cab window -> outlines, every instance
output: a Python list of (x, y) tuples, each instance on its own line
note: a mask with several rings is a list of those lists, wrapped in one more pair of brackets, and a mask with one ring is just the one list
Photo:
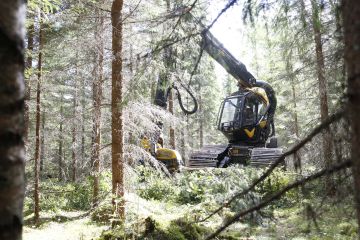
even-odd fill
[(253, 125), (257, 124), (266, 113), (266, 105), (257, 97), (253, 95), (249, 95), (245, 100), (243, 115), (243, 125)]

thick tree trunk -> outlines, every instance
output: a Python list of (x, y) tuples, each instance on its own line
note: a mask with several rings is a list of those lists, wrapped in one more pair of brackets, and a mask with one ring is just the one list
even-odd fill
[(37, 75), (37, 80), (36, 103), (36, 122), (35, 135), (36, 139), (35, 144), (35, 152), (34, 163), (35, 161), (34, 170), (35, 175), (34, 180), (34, 219), (36, 224), (40, 223), (39, 222), (39, 214), (40, 210), (39, 201), (39, 197), (40, 191), (39, 193), (40, 161), (40, 150), (41, 137), (40, 133), (41, 113), (41, 87), (42, 73), (43, 43), (43, 36), (42, 21), (40, 18), (39, 35), (39, 47)]
[(28, 138), (29, 124), (29, 103), (31, 96), (31, 82), (30, 84), (32, 74), (30, 74), (32, 71), (32, 64), (33, 58), (32, 56), (34, 48), (34, 37), (35, 29), (34, 24), (31, 24), (27, 32), (28, 34), (27, 39), (28, 37), (27, 45), (28, 55), (26, 59), (26, 62), (27, 78), (25, 82), (25, 90), (26, 88), (25, 101), (24, 126), (25, 130), (24, 135), (25, 142), (27, 142)]
[(64, 180), (63, 167), (63, 129), (63, 95), (61, 95), (60, 108), (60, 120), (59, 133), (58, 152), (58, 179), (59, 181), (63, 181)]
[(99, 10), (97, 8), (96, 13), (97, 19), (96, 23), (97, 25), (95, 35), (96, 42), (98, 43), (95, 55), (96, 57), (94, 69), (93, 92), (93, 125), (92, 158), (94, 180), (93, 189), (93, 206), (97, 206), (99, 199), (99, 188), (100, 166), (100, 157), (101, 135), (101, 108), (102, 94), (103, 72), (104, 50), (103, 30), (104, 26), (104, 17), (101, 15)]
[[(311, 0), (312, 8), (312, 21), (314, 36), (315, 45), (316, 53), (316, 62), (317, 74), (319, 86), (320, 104), (321, 120), (324, 121), (328, 117), (329, 113), (328, 107), (327, 86), (327, 82), (325, 76), (325, 65), (322, 44), (321, 23), (320, 14), (319, 12), (320, 8), (317, 3), (317, 0)], [(323, 133), (323, 147), (324, 163), (326, 168), (330, 167), (332, 162), (331, 155), (332, 152), (331, 145), (332, 140), (331, 137), (330, 129), (325, 129)], [(326, 186), (331, 187), (332, 185), (330, 175), (326, 179)]]
[(23, 77), (24, 67), (24, 35), (23, 37), (25, 12), (24, 10), (25, 6), (24, 1), (16, 0), (10, 1), (0, 1), (0, 95), (0, 177), (1, 181), (0, 188), (0, 214), (1, 218), (0, 225), (0, 240), (20, 240), (22, 231), (23, 221), (23, 213), (22, 215), (25, 185), (24, 174), (24, 164), (25, 166), (23, 137), (24, 131), (24, 81)]
[(348, 85), (349, 107), (350, 116), (352, 131), (352, 143), (351, 141), (352, 149), (351, 154), (353, 165), (352, 170), (353, 170), (355, 202), (358, 220), (358, 236), (360, 239), (360, 146), (360, 124), (359, 126), (360, 118), (360, 2), (356, 0), (350, 0), (346, 1), (343, 1), (344, 34), (345, 42), (345, 60), (347, 68), (348, 78)]
[(123, 0), (114, 0), (111, 9), (112, 33), (112, 51), (113, 55), (112, 62), (112, 99), (111, 103), (112, 119), (112, 188), (113, 198), (112, 203), (122, 222), (125, 218), (124, 183), (124, 165), (123, 142), (123, 130), (122, 107), (122, 90), (123, 86), (122, 71), (122, 16)]

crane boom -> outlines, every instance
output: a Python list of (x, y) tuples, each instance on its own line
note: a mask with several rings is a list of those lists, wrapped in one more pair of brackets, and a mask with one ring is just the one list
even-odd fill
[(247, 70), (245, 65), (234, 57), (213, 35), (210, 31), (204, 30), (201, 35), (202, 37), (201, 47), (215, 60), (231, 75), (238, 81), (241, 86), (246, 87), (252, 87), (256, 85), (256, 80), (254, 76)]
[(254, 87), (258, 87), (262, 88), (266, 92), (269, 102), (268, 118), (272, 123), (275, 112), (277, 103), (275, 92), (269, 83), (262, 81), (257, 80), (247, 69), (245, 65), (234, 57), (209, 30), (207, 30), (203, 24), (199, 22), (199, 24), (204, 30), (201, 35), (202, 39), (200, 46), (215, 60), (231, 75), (238, 81), (239, 87), (244, 89)]

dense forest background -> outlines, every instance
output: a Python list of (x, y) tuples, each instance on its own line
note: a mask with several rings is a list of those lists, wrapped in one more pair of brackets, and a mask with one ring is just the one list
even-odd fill
[[(357, 126), (358, 44), (359, 23), (355, 20), (359, 5), (356, 1), (322, 0), (246, 1), (150, 0), (146, 1), (98, 0), (29, 0), (27, 4), (24, 65), (25, 95), (24, 120), (25, 166), (24, 239), (273, 239), (356, 239), (359, 235), (359, 168)], [(219, 39), (258, 79), (265, 80), (274, 87), (278, 101), (275, 122), (279, 144), (284, 153), (276, 163), (266, 169), (237, 165), (226, 168), (187, 170), (172, 174), (140, 145), (144, 135), (151, 137), (162, 131), (165, 147), (178, 150), (186, 164), (191, 153), (208, 144), (226, 144), (227, 140), (216, 128), (219, 105), (224, 98), (237, 90), (236, 81), (202, 50), (199, 20)], [(157, 83), (163, 77), (179, 87), (180, 92), (170, 91), (168, 110), (154, 105)], [(199, 104), (199, 110), (191, 115), (184, 114), (177, 99), (179, 94), (186, 108), (191, 109), (193, 102), (186, 88), (191, 90)], [(9, 112), (0, 108), (1, 124)], [(2, 12), (11, 9), (1, 2)], [(0, 43), (6, 42), (0, 35)], [(224, 34), (228, 30), (235, 34)]]

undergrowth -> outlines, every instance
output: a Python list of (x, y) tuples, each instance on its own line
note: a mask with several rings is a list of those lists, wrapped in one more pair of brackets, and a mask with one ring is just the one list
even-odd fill
[[(150, 168), (139, 166), (129, 180), (133, 185), (132, 192), (127, 193), (126, 221), (124, 226), (105, 231), (101, 234), (100, 240), (140, 239), (168, 240), (202, 239), (232, 217), (235, 213), (246, 209), (271, 196), (298, 178), (298, 174), (280, 169), (276, 171), (253, 191), (240, 199), (236, 200), (211, 218), (203, 222), (199, 222), (235, 194), (245, 189), (262, 174), (264, 170), (238, 166), (234, 166), (224, 169), (206, 169), (194, 171), (186, 171), (169, 177)], [(292, 190), (269, 206), (244, 218), (221, 234), (218, 239), (240, 239), (247, 238), (254, 239), (266, 237), (268, 239), (356, 239), (356, 223), (352, 205), (352, 199), (342, 197), (351, 195), (351, 179), (342, 179), (335, 180), (335, 184), (343, 187), (334, 190), (329, 198), (324, 197), (324, 184), (322, 180), (315, 181), (302, 188)], [(61, 183), (50, 180), (44, 181), (41, 186), (41, 210), (55, 212), (59, 211), (90, 210), (92, 201), (92, 179), (88, 178), (81, 183)], [(110, 173), (104, 173), (101, 178), (101, 192), (104, 196), (99, 206), (91, 211), (91, 220), (96, 223), (111, 226), (117, 218), (111, 205), (111, 177)], [(26, 214), (32, 212), (33, 207), (30, 194), (25, 203)]]
[[(88, 177), (82, 181), (74, 183), (70, 182), (59, 182), (56, 180), (50, 179), (42, 180), (40, 187), (40, 207), (41, 211), (46, 212), (51, 212), (56, 213), (62, 210), (65, 211), (74, 211), (81, 210), (85, 211), (90, 209), (92, 205), (92, 193), (93, 189), (92, 184), (92, 177)], [(32, 196), (32, 191), (27, 193), (25, 200), (24, 208), (25, 216), (31, 214), (34, 208)], [(108, 182), (109, 174), (103, 174), (100, 178), (100, 192), (107, 192), (111, 191), (111, 186), (109, 186)]]

